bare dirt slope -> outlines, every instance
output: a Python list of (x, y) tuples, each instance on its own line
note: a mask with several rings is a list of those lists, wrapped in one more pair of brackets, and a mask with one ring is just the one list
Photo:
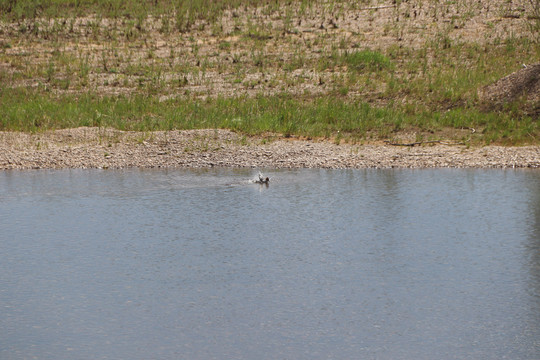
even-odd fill
[[(423, 51), (428, 69), (436, 62), (437, 49), (462, 44), (475, 44), (480, 48), (486, 44), (503, 43), (533, 36), (527, 30), (527, 15), (532, 11), (528, 0), (501, 0), (487, 1), (465, 0), (441, 2), (435, 1), (365, 1), (334, 4), (323, 2), (304, 8), (299, 1), (282, 8), (242, 8), (226, 11), (214, 24), (200, 20), (185, 32), (176, 32), (169, 16), (148, 17), (135, 26), (132, 20), (103, 18), (95, 15), (66, 19), (41, 19), (10, 23), (0, 22), (0, 75), (3, 70), (14, 87), (46, 87), (57, 93), (80, 93), (91, 89), (103, 95), (129, 94), (149, 91), (156, 92), (163, 98), (273, 95), (285, 92), (294, 95), (321, 95), (333, 93), (349, 75), (348, 67), (328, 62), (329, 55), (364, 49), (371, 49), (394, 53)], [(360, 97), (374, 101), (385, 94), (386, 81), (370, 79), (374, 85), (366, 85), (367, 78), (360, 77), (356, 82), (349, 78), (347, 97)], [(418, 72), (412, 68), (410, 75), (399, 71), (395, 75), (406, 80), (414, 80)], [(408, 61), (397, 55), (396, 64)]]
[(488, 106), (494, 108), (498, 108), (522, 98), (523, 102), (524, 110), (534, 115), (540, 114), (540, 63), (529, 65), (523, 65), (523, 69), (517, 71), (507, 76), (484, 88), (480, 93), (481, 98), (485, 101)]

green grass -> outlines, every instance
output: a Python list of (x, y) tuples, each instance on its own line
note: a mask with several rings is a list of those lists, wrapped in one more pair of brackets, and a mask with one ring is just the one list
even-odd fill
[(486, 113), (473, 109), (458, 109), (450, 111), (432, 112), (411, 115), (403, 108), (378, 108), (361, 101), (347, 101), (337, 98), (321, 98), (301, 99), (285, 95), (248, 98), (243, 97), (208, 99), (210, 100), (180, 99), (161, 101), (155, 96), (99, 96), (88, 94), (80, 96), (63, 96), (59, 98), (49, 95), (22, 89), (13, 91), (0, 91), (0, 101), (3, 105), (3, 115), (0, 121), (0, 130), (35, 132), (44, 130), (88, 126), (109, 127), (125, 130), (147, 131), (160, 130), (212, 128), (225, 128), (247, 134), (260, 135), (267, 133), (280, 133), (286, 136), (293, 135), (330, 138), (338, 135), (347, 141), (356, 141), (364, 139), (383, 139), (391, 137), (400, 130), (409, 129), (429, 133), (446, 128), (476, 129), (478, 134), (465, 140), (479, 143), (513, 143), (528, 142), (537, 137), (540, 131), (538, 123), (529, 117), (517, 119), (506, 113)]
[(341, 61), (346, 64), (352, 70), (361, 72), (365, 70), (370, 71), (391, 70), (393, 69), (393, 65), (390, 60), (387, 56), (377, 51), (366, 49), (366, 50), (350, 52), (345, 52), (341, 57)]

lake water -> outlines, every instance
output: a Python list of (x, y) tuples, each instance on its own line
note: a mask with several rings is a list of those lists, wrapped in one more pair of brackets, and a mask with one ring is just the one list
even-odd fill
[(215, 169), (207, 170), (118, 170), (0, 171), (0, 359), (443, 359), (540, 359), (540, 171), (513, 170), (266, 170), (271, 179), (269, 187), (248, 182), (257, 174), (251, 169)]

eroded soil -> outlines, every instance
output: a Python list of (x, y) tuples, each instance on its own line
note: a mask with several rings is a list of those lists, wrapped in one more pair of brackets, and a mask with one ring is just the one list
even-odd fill
[[(142, 93), (158, 94), (163, 99), (179, 97), (216, 97), (270, 95), (285, 93), (295, 96), (317, 96), (329, 94), (363, 99), (374, 104), (390, 101), (387, 90), (392, 78), (398, 81), (413, 81), (438, 63), (438, 49), (474, 44), (468, 52), (490, 51), (484, 45), (506, 46), (507, 41), (532, 36), (528, 30), (531, 3), (525, 0), (511, 1), (502, 0), (488, 1), (459, 0), (448, 2), (426, 1), (370, 1), (321, 4), (303, 7), (297, 2), (278, 9), (266, 7), (228, 10), (215, 22), (198, 21), (186, 32), (176, 30), (173, 16), (151, 16), (141, 19), (118, 18), (112, 19), (94, 16), (0, 23), (0, 70), (4, 72), (3, 78), (14, 86), (47, 88), (59, 94), (91, 91), (106, 95)], [(369, 49), (393, 54), (393, 63), (397, 65), (392, 76), (384, 77), (362, 72), (351, 72), (348, 65), (336, 60), (343, 53)], [(474, 60), (474, 54), (455, 50), (460, 63)], [(407, 101), (407, 94), (398, 94), (399, 101)], [(418, 62), (410, 62), (411, 57), (418, 57)]]

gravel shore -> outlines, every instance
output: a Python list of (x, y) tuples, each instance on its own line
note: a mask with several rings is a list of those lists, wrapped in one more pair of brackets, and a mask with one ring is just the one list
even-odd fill
[(469, 147), (461, 145), (428, 144), (416, 146), (394, 146), (386, 144), (341, 144), (336, 146), (335, 142), (276, 137), (249, 137), (226, 130), (203, 130), (144, 132), (128, 132), (98, 128), (75, 128), (33, 134), (13, 132), (0, 132), (0, 169), (108, 168), (113, 169), (136, 167), (146, 168), (165, 167), (210, 167), (215, 166), (232, 167), (289, 168), (540, 168), (540, 146), (506, 147), (499, 146)]

